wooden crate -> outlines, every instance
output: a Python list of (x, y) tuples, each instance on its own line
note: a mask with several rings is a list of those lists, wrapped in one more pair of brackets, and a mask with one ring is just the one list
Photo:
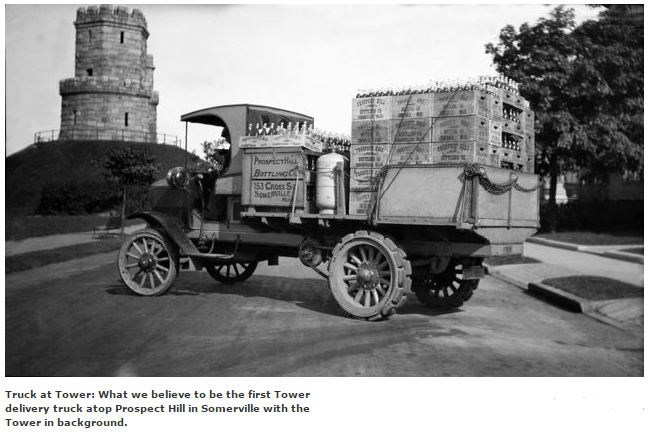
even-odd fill
[(426, 164), (431, 163), (431, 143), (409, 143), (407, 144), (395, 144), (391, 146), (390, 151), (389, 164), (401, 164), (405, 162), (408, 164)]
[(308, 149), (315, 152), (322, 152), (322, 142), (310, 135), (306, 134), (300, 134), (291, 133), (285, 134), (259, 136), (244, 136), (240, 138), (239, 145), (241, 149), (266, 148), (298, 147)]
[(353, 144), (350, 148), (350, 164), (351, 168), (380, 168), (387, 164), (388, 160), (390, 145), (386, 144), (364, 145), (359, 145)]
[(505, 134), (506, 133), (514, 134), (520, 137), (524, 137), (524, 129), (522, 125), (513, 121), (505, 120), (502, 123), (502, 130)]
[(500, 89), (500, 93), (501, 99), (503, 105), (509, 105), (518, 109), (523, 110), (525, 102), (524, 98), (516, 94), (505, 89)]
[(501, 162), (499, 150), (499, 147), (482, 142), (474, 141), (454, 141), (456, 142), (432, 143), (432, 162), (435, 164), (468, 164), (477, 163), (490, 166), (499, 167)]
[(491, 101), (490, 119), (497, 121), (501, 121), (503, 117), (503, 106), (502, 101), (500, 95), (490, 95)]
[(396, 119), (391, 121), (390, 130), (391, 143), (427, 143), (431, 142), (432, 136), (432, 118), (405, 118), (403, 119)]
[(433, 101), (433, 117), (468, 116), (480, 116), (488, 118), (491, 116), (491, 97), (488, 93), (474, 90), (475, 91), (439, 92), (434, 94)]
[(527, 154), (522, 151), (518, 151), (510, 149), (500, 148), (499, 152), (501, 156), (501, 161), (519, 165), (520, 166), (524, 166), (527, 161)]
[(435, 118), (433, 124), (433, 142), (463, 141), (474, 140), (487, 143), (489, 141), (491, 124), (489, 120), (485, 117), (471, 116), (462, 116), (460, 117), (453, 117)]
[(391, 111), (393, 119), (410, 118), (431, 118), (433, 115), (433, 93), (426, 94), (422, 94), (402, 95), (394, 96), (392, 100), (392, 106)]
[(535, 136), (536, 135), (527, 133), (524, 135), (523, 144), (523, 150), (530, 155), (534, 155), (535, 153)]
[(388, 120), (392, 118), (391, 111), (391, 102), (393, 97), (389, 96), (385, 96), (381, 97), (354, 98), (352, 101), (352, 121), (369, 120)]
[(353, 119), (351, 129), (351, 143), (359, 145), (378, 144), (390, 143), (390, 130), (391, 120), (354, 121)]
[(351, 191), (349, 197), (348, 214), (353, 215), (365, 215), (368, 213), (368, 209), (371, 202), (371, 198), (373, 193), (372, 191)]
[(525, 111), (524, 109), (523, 117), (524, 129), (526, 133), (534, 133), (535, 121), (535, 116), (533, 111), (528, 109), (526, 109)]

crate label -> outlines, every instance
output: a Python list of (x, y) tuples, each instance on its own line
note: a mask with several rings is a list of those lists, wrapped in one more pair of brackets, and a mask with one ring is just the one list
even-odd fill
[(373, 193), (369, 191), (351, 191), (350, 194), (348, 213), (352, 215), (362, 215), (367, 214), (371, 201), (372, 195)]
[(392, 100), (392, 119), (409, 118), (428, 118), (432, 117), (433, 103), (433, 93), (428, 94), (415, 94), (394, 96)]
[(387, 164), (389, 152), (389, 145), (352, 145), (350, 149), (350, 162), (351, 168), (380, 168)]
[(351, 169), (350, 174), (350, 190), (367, 190), (371, 189), (375, 187), (375, 183), (379, 170), (375, 169), (365, 168), (360, 168), (356, 169)]
[(378, 143), (379, 144), (384, 144), (389, 142), (389, 134), (390, 120), (381, 120), (379, 121), (352, 121), (351, 138), (352, 144), (365, 145)]
[(388, 96), (378, 97), (356, 98), (352, 99), (352, 120), (386, 120), (391, 119), (391, 101), (392, 97)]
[(251, 179), (296, 179), (296, 176), (300, 176), (299, 170), (305, 168), (305, 160), (303, 155), (295, 153), (279, 153), (275, 154), (269, 153), (255, 153), (250, 154), (251, 164)]
[(502, 141), (502, 124), (500, 121), (490, 120), (489, 123), (489, 137), (488, 142), (493, 145), (501, 145)]
[[(286, 180), (251, 180), (251, 205), (283, 206), (292, 206), (294, 188), (296, 184), (295, 179), (294, 181)], [(303, 202), (302, 183), (298, 182), (298, 193), (296, 197), (296, 206), (302, 206)]]
[(391, 143), (427, 143), (431, 141), (432, 122), (430, 118), (403, 118), (405, 119), (393, 120), (391, 124)]
[(390, 164), (397, 164), (405, 162), (408, 164), (426, 164), (431, 163), (431, 144), (425, 143), (416, 144), (415, 142), (410, 144), (396, 144), (392, 146), (389, 160)]
[(474, 91), (458, 91), (456, 92), (443, 92), (434, 94), (433, 103), (433, 116), (437, 117), (460, 116), (472, 115), (490, 117), (490, 106), (491, 100), (490, 95), (484, 92)]

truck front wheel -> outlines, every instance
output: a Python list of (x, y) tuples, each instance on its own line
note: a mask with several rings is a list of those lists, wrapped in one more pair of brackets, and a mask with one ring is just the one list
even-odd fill
[(177, 277), (179, 266), (176, 246), (157, 230), (147, 228), (135, 232), (126, 239), (120, 249), (118, 256), (118, 268), (123, 282), (135, 293), (146, 296), (161, 295), (171, 287)]
[(405, 291), (409, 290), (411, 283), (410, 277), (411, 267), (404, 252), (389, 238), (375, 232), (359, 231), (347, 235), (333, 249), (329, 267), (329, 284), (331, 292), (341, 308), (353, 317), (369, 320), (377, 320), (385, 318), (395, 313), (397, 309), (403, 305), (406, 299)]

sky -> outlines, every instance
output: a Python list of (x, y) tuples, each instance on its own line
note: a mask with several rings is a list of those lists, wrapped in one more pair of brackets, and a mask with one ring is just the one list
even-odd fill
[[(516, 27), (548, 15), (554, 5), (300, 5), (125, 5), (142, 10), (148, 22), (148, 52), (155, 59), (154, 89), (160, 92), (157, 132), (184, 137), (185, 130), (179, 116), (200, 109), (224, 104), (249, 103), (278, 107), (314, 116), (316, 128), (343, 134), (350, 134), (351, 100), (359, 89), (423, 85), (432, 80), (495, 74), (484, 46), (497, 40), (500, 29), (509, 23)], [(60, 100), (58, 82), (74, 76), (75, 20), (77, 7), (90, 5), (5, 5), (5, 96), (6, 156), (32, 144), (35, 132), (60, 129)], [(217, 138), (219, 133), (215, 127), (202, 127), (190, 124), (187, 148), (201, 154), (199, 143)], [(598, 10), (575, 4), (577, 21), (596, 17)]]

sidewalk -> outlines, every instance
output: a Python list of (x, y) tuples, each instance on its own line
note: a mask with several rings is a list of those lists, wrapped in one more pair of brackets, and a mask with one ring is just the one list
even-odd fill
[[(36, 251), (48, 250), (68, 246), (99, 241), (100, 238), (93, 238), (93, 231), (87, 231), (89, 232), (62, 234), (31, 238), (15, 241), (5, 241), (5, 257), (9, 256)], [(124, 232), (128, 234), (144, 227), (144, 224), (125, 226)]]
[(580, 245), (552, 240), (536, 236), (528, 239), (529, 243), (539, 244), (568, 250), (577, 251), (594, 254), (631, 262), (644, 263), (644, 257), (643, 255), (626, 252), (621, 250), (636, 248), (643, 248), (643, 245), (597, 245), (593, 246), (589, 245)]
[(580, 251), (578, 248), (552, 247), (533, 242), (525, 242), (524, 247), (524, 255), (541, 261), (536, 263), (495, 266), (486, 266), (489, 274), (521, 288), (549, 301), (561, 305), (570, 310), (584, 313), (606, 323), (626, 330), (643, 333), (643, 298), (590, 301), (542, 283), (545, 279), (559, 277), (582, 275), (600, 276), (618, 280), (634, 285), (643, 287), (643, 263), (625, 261), (603, 256), (596, 256), (591, 252)]

